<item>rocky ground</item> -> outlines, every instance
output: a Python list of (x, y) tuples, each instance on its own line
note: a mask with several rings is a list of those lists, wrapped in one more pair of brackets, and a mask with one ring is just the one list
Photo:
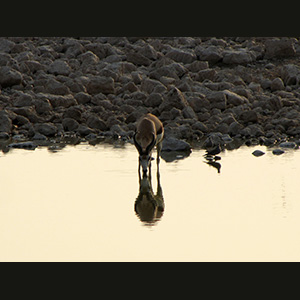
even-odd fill
[(205, 147), (211, 146), (220, 139), (226, 142), (236, 138), (249, 145), (260, 142), (268, 146), (290, 140), (300, 141), (300, 38), (284, 38), (262, 37), (258, 38), (232, 37), (165, 37), (161, 38), (147, 37), (122, 37), (74, 38), (70, 37), (40, 38), (13, 37), (0, 39), (0, 144), (2, 149), (6, 147), (17, 147), (26, 141), (27, 147), (55, 139), (72, 138), (78, 141), (87, 140), (92, 143), (104, 139), (130, 141), (134, 132), (136, 120), (145, 113), (150, 112), (158, 116), (164, 124), (166, 136), (165, 151), (187, 146), (185, 140), (193, 145), (199, 143)]

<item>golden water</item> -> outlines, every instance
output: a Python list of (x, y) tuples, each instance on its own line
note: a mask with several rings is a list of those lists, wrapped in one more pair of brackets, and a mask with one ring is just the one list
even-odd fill
[[(1, 189), (0, 206), (0, 261), (300, 261), (300, 186), (299, 182), (300, 150), (287, 150), (282, 156), (274, 156), (270, 150), (260, 146), (254, 148), (242, 147), (237, 150), (221, 152), (221, 168), (219, 174), (217, 169), (205, 163), (203, 150), (194, 150), (189, 157), (168, 163), (161, 159), (160, 168), (160, 183), (165, 209), (156, 215), (157, 221), (143, 223), (135, 211), (135, 202), (139, 192), (139, 180), (137, 170), (137, 153), (133, 145), (128, 145), (124, 148), (115, 148), (110, 145), (100, 145), (92, 146), (83, 144), (75, 146), (68, 146), (60, 151), (53, 153), (44, 148), (38, 148), (34, 151), (15, 149), (6, 154), (0, 154), (0, 185)], [(156, 163), (152, 162), (152, 187), (155, 195), (157, 191)], [(267, 153), (263, 156), (258, 158), (251, 155), (254, 149), (261, 149)]]

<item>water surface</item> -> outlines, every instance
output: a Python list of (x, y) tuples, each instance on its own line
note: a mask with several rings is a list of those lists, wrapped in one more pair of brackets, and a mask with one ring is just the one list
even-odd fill
[[(220, 165), (208, 165), (203, 157), (204, 150), (194, 150), (186, 159), (180, 156), (171, 162), (160, 159), (160, 185), (157, 180), (156, 163), (152, 163), (152, 195), (159, 198), (147, 206), (146, 200), (137, 208), (136, 204), (140, 191), (145, 192), (150, 183), (144, 180), (140, 189), (137, 167), (137, 152), (131, 144), (119, 148), (105, 144), (95, 145), (82, 144), (75, 146), (68, 146), (55, 153), (42, 146), (33, 151), (14, 149), (6, 154), (0, 154), (0, 183), (1, 187), (0, 210), (0, 261), (300, 261), (300, 189), (298, 173), (300, 162), (300, 150), (287, 150), (282, 156), (274, 156), (271, 151), (261, 145), (254, 148), (245, 147), (221, 153)], [(255, 157), (251, 154), (257, 148), (267, 153), (261, 157)]]

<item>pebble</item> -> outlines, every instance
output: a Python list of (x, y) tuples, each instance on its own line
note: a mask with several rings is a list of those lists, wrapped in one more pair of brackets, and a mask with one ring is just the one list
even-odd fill
[(257, 157), (258, 157), (262, 156), (266, 153), (260, 150), (254, 150), (256, 151), (252, 152), (253, 155)]
[(275, 149), (271, 152), (275, 155), (281, 155), (286, 152), (280, 149)]

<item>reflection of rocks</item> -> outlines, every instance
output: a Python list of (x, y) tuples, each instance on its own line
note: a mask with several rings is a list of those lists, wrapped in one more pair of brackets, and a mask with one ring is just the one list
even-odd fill
[(178, 160), (184, 159), (188, 157), (190, 155), (190, 151), (186, 152), (188, 151), (162, 151), (161, 154), (161, 158), (167, 162), (172, 162)]

